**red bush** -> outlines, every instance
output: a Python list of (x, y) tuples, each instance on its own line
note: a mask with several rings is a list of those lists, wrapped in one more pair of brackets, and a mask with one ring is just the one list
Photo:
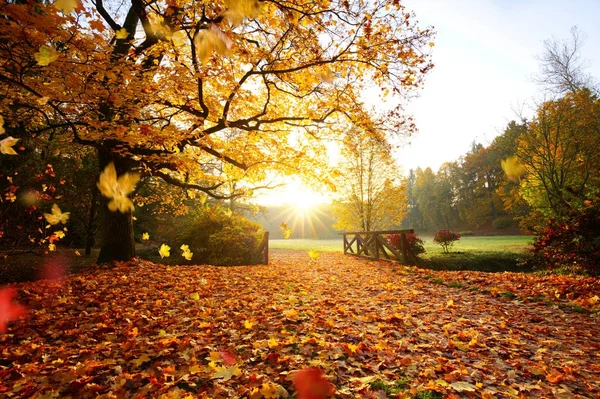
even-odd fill
[(574, 273), (581, 273), (600, 276), (600, 196), (594, 199), (586, 201), (583, 209), (575, 210), (568, 216), (560, 220), (550, 219), (543, 231), (535, 238), (533, 246), (533, 257), (525, 262), (526, 265), (548, 270), (561, 269)]
[(460, 233), (455, 233), (449, 230), (438, 230), (435, 234), (433, 241), (441, 245), (444, 253), (449, 253), (449, 249), (454, 243), (460, 239)]
[[(422, 239), (420, 239), (416, 233), (407, 233), (406, 236), (408, 247), (412, 252), (412, 254), (416, 256), (426, 252), (423, 245), (424, 243)], [(402, 243), (400, 234), (389, 234), (386, 238), (389, 243), (395, 248), (402, 249)]]

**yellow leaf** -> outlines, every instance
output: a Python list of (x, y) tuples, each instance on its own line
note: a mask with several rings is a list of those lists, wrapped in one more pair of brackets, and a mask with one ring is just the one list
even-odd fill
[(77, 250), (75, 250), (74, 253), (76, 256), (81, 256), (81, 253)]
[(134, 189), (140, 177), (138, 173), (125, 173), (117, 178), (116, 170), (113, 162), (109, 163), (100, 175), (97, 185), (102, 195), (112, 200), (108, 204), (109, 210), (113, 212), (118, 210), (122, 213), (126, 213), (134, 210), (133, 202), (127, 197)]
[(61, 211), (57, 204), (53, 204), (52, 208), (51, 209), (51, 214), (48, 213), (44, 213), (44, 217), (50, 225), (55, 225), (59, 223), (66, 224), (69, 218), (70, 214), (70, 212), (61, 212)]
[(54, 7), (59, 10), (63, 11), (65, 13), (69, 13), (76, 9), (79, 5), (79, 1), (77, 0), (58, 0), (54, 3)]
[(170, 250), (171, 248), (167, 245), (163, 243), (159, 249), (159, 254), (161, 257), (162, 258), (169, 257), (170, 255)]
[(4, 124), (4, 119), (2, 115), (0, 115), (0, 134), (4, 134), (5, 133)]
[(115, 34), (116, 39), (125, 39), (128, 37), (128, 33), (126, 28), (123, 28), (116, 31)]
[(468, 392), (474, 392), (477, 388), (473, 385), (467, 382), (459, 381), (460, 382), (455, 382), (450, 384), (449, 386), (455, 390), (459, 392), (467, 391)]
[(171, 39), (173, 43), (176, 47), (181, 47), (186, 45), (188, 37), (186, 31), (182, 30), (178, 30), (172, 34)]
[(38, 104), (42, 106), (47, 104), (50, 99), (49, 97), (45, 96), (38, 98), (36, 101)]
[[(2, 140), (0, 140), (0, 153), (8, 155), (18, 155), (16, 151), (12, 148), (19, 140), (20, 139), (16, 139), (11, 136), (8, 137)], [(2, 132), (4, 132), (4, 128), (2, 128)]]
[(452, 307), (454, 306), (454, 302), (452, 299), (447, 302), (447, 307)]
[(195, 300), (199, 300), (200, 298), (199, 294), (196, 292), (191, 294), (190, 295), (190, 299)]
[(148, 362), (151, 360), (149, 356), (146, 354), (144, 354), (138, 358), (133, 360), (132, 363), (135, 364), (136, 367), (140, 367), (143, 363)]
[(245, 320), (244, 323), (244, 327), (247, 329), (252, 329), (254, 324), (254, 323), (249, 320)]
[(320, 254), (315, 250), (310, 250), (308, 253), (309, 257), (313, 260), (317, 260), (319, 258)]
[(59, 58), (59, 53), (52, 47), (46, 46), (44, 45), (40, 47), (38, 52), (33, 55), (39, 66), (46, 66), (53, 62)]
[(56, 248), (55, 244), (49, 244), (48, 248), (50, 252), (51, 251), (55, 251), (56, 249)]
[(214, 379), (222, 379), (223, 381), (227, 381), (231, 379), (232, 377), (241, 375), (241, 370), (240, 370), (238, 365), (236, 364), (235, 366), (229, 367), (217, 368), (217, 371), (213, 374), (211, 378)]
[(146, 232), (142, 234), (142, 240), (149, 240), (150, 236), (149, 238), (149, 234), (150, 233)]
[(525, 173), (525, 169), (520, 163), (516, 156), (511, 156), (504, 160), (501, 161), (501, 166), (506, 175), (509, 180), (514, 181), (518, 181), (521, 175)]

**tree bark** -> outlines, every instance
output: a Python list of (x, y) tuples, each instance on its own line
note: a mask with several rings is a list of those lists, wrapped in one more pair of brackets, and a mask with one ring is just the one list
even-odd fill
[(98, 188), (94, 185), (92, 188), (92, 197), (90, 205), (90, 211), (88, 224), (87, 229), (86, 238), (86, 242), (85, 255), (86, 257), (91, 255), (91, 251), (94, 244), (95, 228), (95, 223), (97, 206)]
[[(97, 263), (107, 263), (115, 261), (128, 261), (135, 257), (135, 247), (132, 212), (122, 213), (118, 211), (112, 213), (108, 208), (109, 198), (101, 196), (100, 201), (100, 208), (102, 224), (101, 239), (101, 248)], [(118, 176), (130, 171), (136, 165), (135, 161), (129, 158), (124, 158), (113, 152), (111, 146), (104, 146), (99, 149), (99, 161), (100, 173), (112, 161), (115, 165)]]

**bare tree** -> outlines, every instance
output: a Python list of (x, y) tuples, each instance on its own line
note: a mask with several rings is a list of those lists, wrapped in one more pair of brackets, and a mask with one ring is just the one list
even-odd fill
[(571, 38), (566, 40), (558, 40), (554, 38), (548, 39), (544, 41), (545, 52), (541, 55), (537, 57), (540, 64), (540, 70), (534, 79), (538, 83), (554, 94), (561, 96), (569, 92), (573, 92), (585, 88), (590, 90), (597, 95), (600, 94), (600, 90), (593, 77), (586, 73), (587, 61), (581, 58), (581, 49), (585, 43), (585, 35), (575, 26), (571, 28)]

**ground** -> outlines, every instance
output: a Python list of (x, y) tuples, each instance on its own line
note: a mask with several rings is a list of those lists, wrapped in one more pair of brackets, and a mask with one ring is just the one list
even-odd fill
[(111, 269), (97, 268), (66, 278), (16, 284), (17, 300), (29, 310), (26, 316), (10, 323), (6, 332), (0, 336), (0, 398), (96, 397), (113, 398), (135, 397), (276, 398), (297, 393), (291, 379), (296, 371), (315, 366), (335, 385), (335, 398), (472, 398), (600, 398), (600, 284), (598, 279), (511, 273), (493, 274), (474, 272), (432, 271), (382, 262), (375, 262), (335, 253), (323, 253), (313, 261), (305, 251), (272, 251), (270, 265), (249, 267), (167, 266), (141, 261), (136, 265), (123, 264)]

